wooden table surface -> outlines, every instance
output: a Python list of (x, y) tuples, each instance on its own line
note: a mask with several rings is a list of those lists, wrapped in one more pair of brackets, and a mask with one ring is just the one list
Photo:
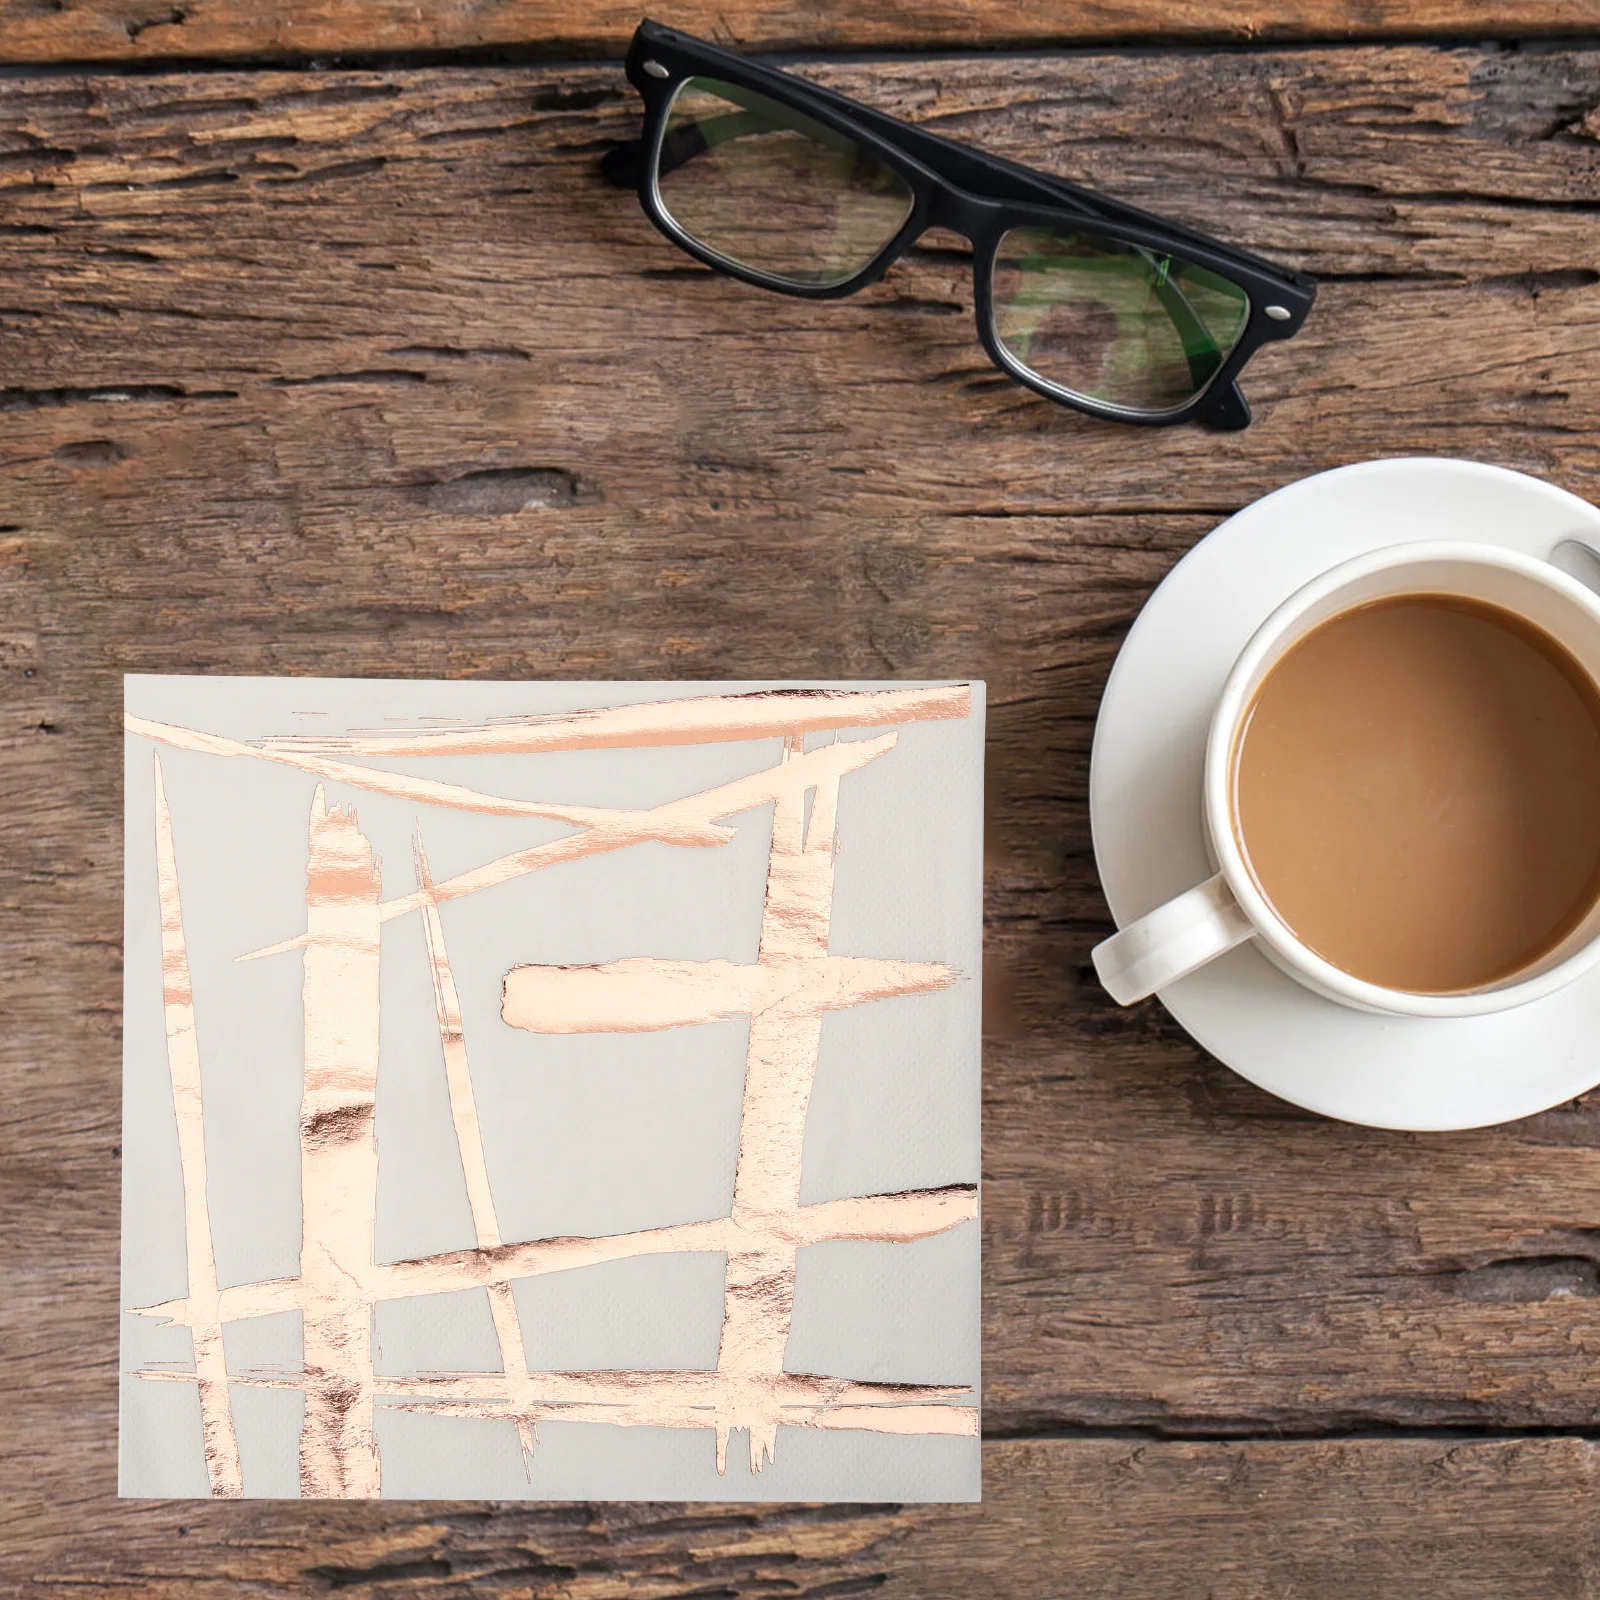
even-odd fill
[[(644, 1596), (1165, 1597), (1576, 1596), (1600, 1592), (1600, 1094), (1500, 1130), (1418, 1137), (1337, 1125), (1271, 1100), (1204, 1055), (1153, 1002), (1120, 1012), (1096, 988), (1087, 951), (1110, 926), (1091, 863), (1085, 788), (1095, 705), (1121, 638), (1153, 585), (1222, 516), (1300, 475), (1370, 456), (1435, 452), (1500, 463), (1600, 497), (1600, 0), (1096, 0), (1071, 8), (1022, 0), (686, 3), (664, 19), (751, 46), (799, 50), (804, 72), (894, 112), (1207, 228), (1315, 273), (1323, 290), (1304, 334), (1259, 356), (1244, 378), (1258, 420), (1245, 434), (1129, 431), (1044, 404), (994, 373), (973, 340), (969, 265), (954, 240), (933, 238), (856, 300), (809, 305), (733, 285), (675, 253), (595, 164), (639, 119), (617, 63), (636, 14), (567, 0), (0, 0), (0, 1076), (0, 1590), (3, 1594)], [(114, 1498), (120, 1013), (120, 674), (131, 671), (519, 677), (983, 676), (991, 702), (984, 1238), (986, 1502), (966, 1508), (117, 1503)]]

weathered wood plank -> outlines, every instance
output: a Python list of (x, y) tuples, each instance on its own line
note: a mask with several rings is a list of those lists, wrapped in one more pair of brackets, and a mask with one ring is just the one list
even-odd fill
[[(800, 1589), (889, 1573), (878, 1547), (919, 1551), (907, 1594), (954, 1593), (959, 1560), (1040, 1560), (1039, 1572), (1153, 1591), (1200, 1563), (1231, 1596), (1273, 1559), (1309, 1594), (1378, 1592), (1409, 1495), (1439, 1493), (1429, 1551), (1486, 1595), (1550, 1594), (1591, 1560), (1567, 1508), (1593, 1504), (1589, 1446), (1560, 1441), (1463, 1459), (1432, 1443), (1273, 1457), (1267, 1497), (1302, 1533), (1281, 1537), (1208, 1474), (1267, 1458), (1163, 1446), (1144, 1523), (1132, 1445), (1004, 1446), (990, 1491), (1044, 1509), (938, 1533), (885, 1517), (730, 1513), (689, 1582), (680, 1564), (696, 1527), (663, 1514), (511, 1514), (121, 1510), (108, 1505), (114, 1381), (121, 671), (143, 670), (507, 676), (985, 676), (991, 684), (989, 953), (1002, 985), (986, 1076), (986, 1421), (994, 1433), (1128, 1424), (1172, 1432), (1594, 1426), (1600, 1107), (1597, 1097), (1505, 1130), (1427, 1138), (1353, 1130), (1288, 1111), (1209, 1062), (1154, 1006), (1118, 1013), (1087, 976), (1087, 949), (1107, 925), (1089, 857), (1085, 788), (1094, 706), (1121, 634), (1156, 580), (1221, 514), (1294, 476), (1365, 455), (1429, 450), (1501, 460), (1600, 497), (1600, 278), (1592, 240), (1600, 193), (1600, 52), (1404, 48), (848, 64), (815, 69), (843, 89), (1277, 252), (1329, 278), (1310, 328), (1246, 376), (1260, 419), (1246, 435), (1133, 434), (1032, 401), (989, 370), (973, 340), (964, 259), (931, 246), (856, 303), (805, 307), (695, 270), (593, 168), (636, 115), (614, 67), (0, 81), (0, 943), (6, 1026), (0, 1033), (0, 1500), (24, 1576), (253, 1571), (269, 1592), (388, 1566), (430, 1582), (466, 1539), (502, 1588), (544, 1592), (601, 1539), (637, 1582), (749, 1592), (779, 1559)], [(1108, 1511), (1098, 1534), (1046, 1495), (1050, 1483)], [(1173, 1544), (1190, 1490), (1205, 1513), (1192, 1547)], [(1144, 1537), (1172, 1566), (1121, 1564)]]
[[(604, 495), (683, 509), (747, 499), (854, 515), (891, 493), (900, 512), (1224, 508), (1320, 465), (1398, 448), (1478, 455), (1597, 490), (1594, 208), (1600, 207), (1600, 144), (1581, 131), (1600, 94), (1600, 53), (1413, 49), (1236, 56), (1108, 56), (829, 67), (827, 80), (997, 149), (1090, 180), (1306, 266), (1329, 281), (1303, 336), (1263, 354), (1245, 376), (1258, 424), (1227, 440), (1192, 429), (1139, 439), (1029, 397), (991, 370), (973, 338), (965, 257), (927, 250), (857, 301), (807, 305), (734, 285), (688, 264), (595, 169), (598, 150), (636, 125), (633, 99), (613, 69), (18, 81), (6, 83), (0, 336), (16, 496), (50, 495), (65, 473), (106, 487), (187, 475), (194, 492), (283, 511), (285, 487), (320, 462), (340, 465), (298, 515), (346, 492), (370, 512), (480, 504), (482, 497)], [(463, 472), (556, 468), (546, 481), (439, 488)], [(132, 452), (108, 467), (94, 450)]]
[(1186, 1444), (1115, 1440), (1006, 1442), (985, 1447), (985, 1503), (966, 1507), (575, 1506), (339, 1505), (118, 1505), (100, 1495), (73, 1508), (74, 1527), (7, 1514), (0, 1574), (18, 1597), (124, 1591), (167, 1600), (210, 1600), (221, 1592), (295, 1596), (336, 1590), (359, 1596), (467, 1594), (530, 1600), (606, 1600), (701, 1595), (747, 1600), (774, 1594), (837, 1597), (881, 1593), (889, 1600), (960, 1600), (988, 1592), (1028, 1600), (1083, 1593), (1110, 1600), (1333, 1600), (1413, 1592), (1422, 1573), (1429, 1592), (1497, 1600), (1537, 1600), (1589, 1594), (1600, 1577), (1596, 1548), (1596, 1445), (1563, 1437), (1549, 1440)]
[[(680, 0), (660, 14), (672, 26), (746, 50), (949, 49), (1166, 40), (1260, 43), (1312, 38), (1342, 40), (1457, 36), (1476, 40), (1595, 32), (1593, 0), (1369, 0), (1359, 6), (1328, 0), (1093, 0), (1068, 8), (1028, 0), (850, 3), (820, 8), (789, 0), (776, 4)], [(638, 4), (578, 4), (570, 0), (484, 0), (476, 5), (420, 6), (401, 0), (280, 0), (265, 6), (235, 0), (65, 0), (44, 7), (29, 0), (6, 0), (0, 7), (0, 64), (139, 63), (188, 60), (273, 62), (444, 51), (517, 52), (544, 58), (621, 54), (642, 14)]]

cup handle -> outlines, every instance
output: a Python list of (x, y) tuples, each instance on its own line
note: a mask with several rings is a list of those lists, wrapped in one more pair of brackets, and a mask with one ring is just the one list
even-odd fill
[(1546, 559), (1560, 570), (1594, 592), (1600, 593), (1600, 550), (1593, 539), (1583, 534), (1564, 535), (1550, 550)]
[(1254, 929), (1232, 895), (1221, 873), (1152, 911), (1095, 947), (1091, 957), (1103, 987), (1119, 1005), (1129, 1005), (1180, 979), (1249, 938)]

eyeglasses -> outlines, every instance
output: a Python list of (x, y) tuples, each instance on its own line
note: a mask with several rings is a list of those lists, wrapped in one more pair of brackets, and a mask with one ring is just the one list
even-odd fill
[(978, 334), (993, 362), (1020, 382), (1050, 399), (1105, 418), (1159, 426), (1199, 420), (1216, 429), (1243, 429), (1252, 416), (1235, 378), (1260, 345), (1298, 332), (1315, 297), (1313, 280), (1124, 204), (937, 136), (821, 87), (646, 20), (634, 34), (625, 69), (647, 104), (643, 139), (608, 152), (602, 167), (613, 184), (637, 188), (645, 212), (668, 239), (710, 266), (765, 289), (818, 300), (848, 295), (873, 282), (931, 226), (963, 233), (973, 245)]

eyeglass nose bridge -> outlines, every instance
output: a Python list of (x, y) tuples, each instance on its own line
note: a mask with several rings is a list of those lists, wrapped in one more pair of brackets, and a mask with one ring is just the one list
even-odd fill
[(987, 230), (992, 220), (1002, 209), (998, 204), (947, 186), (941, 186), (933, 192), (927, 207), (923, 225), (925, 229), (939, 228), (961, 234), (974, 244)]

